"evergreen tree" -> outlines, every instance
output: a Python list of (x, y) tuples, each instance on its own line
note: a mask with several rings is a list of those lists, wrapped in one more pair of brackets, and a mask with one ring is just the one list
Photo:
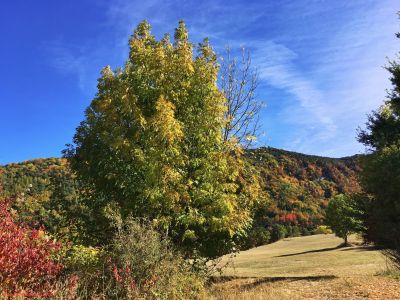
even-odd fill
[(396, 144), (400, 141), (400, 64), (396, 61), (390, 61), (386, 69), (390, 74), (390, 80), (392, 84), (392, 89), (388, 92), (387, 99), (383, 105), (381, 106), (379, 110), (375, 111), (368, 117), (368, 121), (366, 125), (367, 129), (360, 131), (358, 137), (359, 141), (370, 148), (374, 151), (378, 151), (386, 147)]
[[(366, 230), (365, 236), (367, 240), (371, 241), (380, 246), (386, 248), (389, 255), (400, 267), (400, 62), (391, 60), (386, 68), (390, 74), (390, 79), (392, 86), (391, 90), (388, 92), (387, 99), (382, 107), (371, 115), (367, 123), (367, 129), (360, 132), (359, 137), (359, 141), (363, 143), (371, 149), (373, 153), (364, 159), (361, 177), (362, 186), (366, 194), (364, 206), (366, 215), (364, 219)], [(400, 33), (396, 35), (400, 39)]]

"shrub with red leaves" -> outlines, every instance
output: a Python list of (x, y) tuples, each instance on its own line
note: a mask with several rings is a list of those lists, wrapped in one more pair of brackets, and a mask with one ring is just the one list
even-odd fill
[(297, 215), (294, 213), (290, 213), (283, 215), (279, 216), (279, 222), (281, 223), (292, 224), (296, 224), (297, 222)]
[(21, 224), (16, 223), (10, 212), (10, 206), (11, 202), (8, 200), (0, 200), (0, 292), (7, 295), (32, 296), (46, 297), (52, 295), (54, 285), (64, 266), (52, 257), (59, 250), (61, 245), (48, 239), (43, 229), (32, 229)]

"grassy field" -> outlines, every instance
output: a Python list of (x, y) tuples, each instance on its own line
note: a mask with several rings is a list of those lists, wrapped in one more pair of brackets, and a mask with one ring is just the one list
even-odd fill
[(290, 238), (242, 252), (232, 259), (224, 257), (221, 264), (230, 263), (221, 276), (216, 278), (216, 282), (213, 286), (213, 298), (218, 299), (400, 299), (400, 282), (387, 276), (381, 275), (388, 270), (388, 264), (385, 258), (376, 250), (372, 247), (364, 246), (353, 236), (351, 240), (353, 247), (341, 247), (342, 240), (332, 235), (314, 235), (314, 236)]

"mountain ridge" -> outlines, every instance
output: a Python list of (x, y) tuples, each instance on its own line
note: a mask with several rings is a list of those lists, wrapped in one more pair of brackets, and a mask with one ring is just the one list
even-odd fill
[[(343, 160), (355, 158), (360, 157), (367, 155), (368, 154), (355, 154), (347, 156), (339, 157), (335, 157), (325, 156), (313, 154), (307, 154), (295, 151), (278, 148), (269, 146), (261, 146), (259, 147), (249, 148), (244, 151), (248, 152), (261, 149), (265, 149), (269, 151), (280, 152), (285, 153), (291, 155), (295, 155), (307, 157), (309, 158), (339, 160)], [(40, 160), (58, 160), (56, 159), (62, 160), (65, 158), (61, 157), (57, 157), (53, 156), (55, 157), (40, 157), (23, 160), (19, 161), (0, 164), (0, 167), (4, 167), (9, 165), (18, 164), (22, 164)]]

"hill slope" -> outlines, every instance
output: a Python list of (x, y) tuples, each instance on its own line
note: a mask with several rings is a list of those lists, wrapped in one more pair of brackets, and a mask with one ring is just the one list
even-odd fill
[(324, 214), (330, 198), (336, 194), (357, 192), (360, 188), (357, 179), (359, 168), (357, 164), (358, 157), (331, 158), (307, 155), (273, 148), (259, 148), (246, 151), (246, 157), (261, 179), (261, 184), (269, 199), (268, 204), (262, 203), (255, 208), (253, 229), (249, 234), (249, 238), (243, 248), (249, 248), (278, 240), (283, 237), (305, 235), (312, 233), (319, 225), (323, 224)]
[[(329, 198), (332, 193), (350, 192), (359, 189), (355, 175), (358, 170), (357, 161), (357, 156), (341, 158), (331, 158), (308, 155), (272, 148), (260, 147), (262, 148), (252, 149), (246, 151), (246, 157), (250, 163), (258, 169), (263, 177), (268, 190), (277, 192), (274, 185), (286, 182), (302, 187), (303, 194), (311, 194), (321, 198)], [(63, 172), (68, 168), (66, 160), (62, 158), (41, 158), (17, 163), (13, 163), (5, 165), (0, 165), (0, 183), (2, 187), (1, 194), (6, 195), (24, 192), (31, 184), (34, 191), (40, 191), (45, 190), (51, 177), (55, 175)], [(322, 188), (318, 190), (313, 189), (313, 184), (306, 185), (311, 182)]]
[(17, 163), (13, 163), (1, 166), (0, 167), (0, 196), (11, 196), (22, 193), (40, 194), (49, 190), (50, 182), (54, 176), (62, 174), (68, 170), (67, 160), (60, 158), (43, 158), (41, 159), (36, 159)]
[[(322, 223), (325, 208), (330, 197), (338, 193), (344, 193), (358, 191), (359, 187), (356, 179), (358, 169), (356, 156), (338, 159), (314, 156), (271, 148), (247, 149), (246, 156), (248, 162), (259, 176), (262, 188), (265, 192), (267, 201), (260, 201), (254, 212), (254, 225), (248, 243), (242, 247), (248, 248), (280, 239), (285, 236), (307, 235)], [(66, 176), (69, 172), (68, 165), (65, 159), (57, 158), (46, 158), (0, 166), (0, 196), (6, 197), (14, 195), (29, 195), (31, 202), (36, 198), (45, 204), (51, 193), (51, 180), (56, 177), (60, 180), (70, 181), (65, 183), (71, 186), (71, 176)], [(41, 209), (37, 205), (36, 209)]]

